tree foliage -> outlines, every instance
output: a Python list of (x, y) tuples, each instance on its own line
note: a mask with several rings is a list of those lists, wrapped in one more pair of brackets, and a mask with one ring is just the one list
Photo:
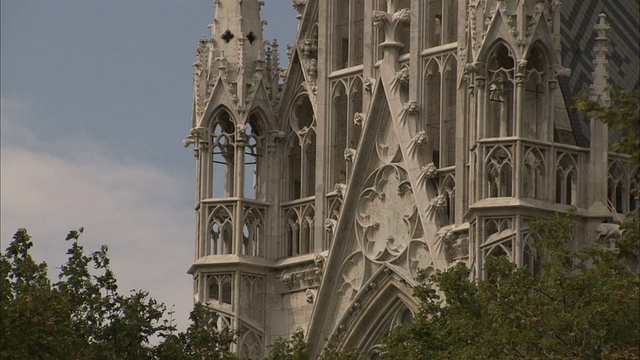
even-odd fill
[[(310, 350), (304, 339), (304, 332), (300, 330), (293, 333), (291, 339), (278, 338), (270, 348), (270, 353), (266, 360), (311, 360)], [(339, 338), (332, 337), (328, 341), (318, 360), (364, 360), (364, 356), (356, 349), (339, 349)]]
[(602, 359), (639, 358), (638, 341), (640, 337), (640, 279), (637, 273), (630, 269), (625, 257), (599, 244), (574, 250), (573, 221), (570, 215), (532, 222), (530, 231), (544, 235), (535, 248), (544, 258), (541, 275), (536, 276), (528, 268), (518, 268), (505, 257), (487, 259), (485, 280), (470, 280), (468, 267), (461, 263), (446, 271), (438, 272), (430, 277), (429, 281), (415, 288), (415, 294), (422, 302), (420, 310), (410, 324), (392, 334), (385, 343), (386, 359)]
[[(19, 229), (15, 234), (4, 255), (0, 256), (0, 308), (1, 312), (0, 325), (1, 333), (0, 358), (7, 359), (234, 359), (228, 350), (234, 339), (234, 333), (216, 328), (217, 315), (204, 305), (197, 305), (191, 315), (191, 324), (185, 333), (177, 333), (171, 321), (164, 319), (166, 308), (148, 295), (146, 291), (131, 291), (128, 295), (119, 294), (116, 277), (111, 269), (106, 245), (88, 255), (78, 240), (84, 229), (70, 232), (66, 239), (71, 243), (67, 253), (67, 262), (61, 266), (58, 281), (54, 283), (49, 279), (47, 263), (37, 263), (30, 254), (33, 242), (25, 229)], [(152, 346), (149, 342), (152, 337), (164, 338), (160, 345)]]

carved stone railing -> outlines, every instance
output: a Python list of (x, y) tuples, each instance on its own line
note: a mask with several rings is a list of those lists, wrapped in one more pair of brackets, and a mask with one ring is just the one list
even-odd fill
[(509, 138), (481, 140), (475, 150), (478, 187), (476, 188), (478, 200), (486, 198), (515, 197), (529, 199), (534, 199), (579, 207), (586, 205), (584, 197), (580, 188), (586, 169), (581, 169), (581, 164), (587, 163), (588, 149), (562, 144), (554, 144), (528, 139)]
[(200, 203), (204, 208), (206, 238), (205, 255), (219, 255), (232, 254), (254, 256), (265, 256), (264, 238), (267, 233), (269, 223), (266, 218), (270, 204), (252, 199), (236, 198), (224, 198), (222, 199), (205, 199)]
[(632, 163), (630, 155), (618, 153), (608, 152), (608, 159), (607, 190), (608, 203), (610, 207), (618, 213), (625, 213), (636, 209), (639, 205), (640, 200), (637, 196), (640, 185), (640, 168)]
[(282, 212), (283, 240), (280, 253), (280, 257), (292, 257), (307, 254), (313, 252), (315, 248), (314, 235), (315, 209), (315, 197), (309, 197), (288, 202), (282, 205)]

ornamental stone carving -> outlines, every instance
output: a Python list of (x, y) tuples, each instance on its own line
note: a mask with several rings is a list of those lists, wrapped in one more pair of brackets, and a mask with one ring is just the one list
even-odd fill
[(347, 148), (346, 150), (345, 148), (344, 155), (345, 161), (349, 162), (353, 162), (355, 160), (356, 154), (356, 150), (352, 148)]
[(369, 187), (362, 192), (359, 199), (356, 217), (357, 234), (365, 256), (372, 261), (380, 263), (395, 260), (403, 254), (408, 246), (410, 240), (415, 235), (418, 224), (417, 215), (417, 210), (413, 193), (405, 171), (396, 165), (386, 165), (371, 176), (368, 180)]

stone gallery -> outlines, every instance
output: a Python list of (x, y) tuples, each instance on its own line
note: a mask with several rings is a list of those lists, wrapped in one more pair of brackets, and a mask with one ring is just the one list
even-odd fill
[[(293, 0), (298, 15), (297, 42), (285, 48), (264, 38), (260, 13), (264, 0), (215, 0), (210, 37), (202, 36), (197, 46), (194, 67), (193, 113), (190, 132), (183, 144), (194, 148), (196, 161), (195, 224), (195, 260), (189, 270), (194, 282), (194, 300), (207, 303), (220, 314), (219, 325), (241, 330), (235, 351), (252, 359), (262, 358), (274, 340), (302, 329), (315, 355), (320, 352), (330, 336), (338, 336), (341, 346), (359, 348), (368, 358), (376, 358), (378, 344), (388, 331), (410, 319), (419, 306), (412, 294), (419, 268), (431, 272), (465, 261), (476, 279), (482, 278), (484, 259), (503, 255), (518, 265), (538, 272), (539, 262), (528, 227), (532, 219), (576, 209), (576, 237), (586, 242), (619, 236), (617, 218), (639, 205), (629, 192), (638, 186), (638, 168), (633, 169), (627, 155), (609, 151), (613, 135), (604, 124), (573, 111), (573, 96), (587, 91), (593, 100), (606, 104), (610, 82), (627, 89), (639, 87), (638, 1), (481, 0)], [(288, 57), (288, 68), (281, 67), (283, 55)]]

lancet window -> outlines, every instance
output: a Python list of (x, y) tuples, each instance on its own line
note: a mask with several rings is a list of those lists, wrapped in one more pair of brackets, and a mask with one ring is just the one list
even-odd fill
[(484, 137), (487, 138), (514, 136), (514, 100), (515, 96), (514, 77), (514, 59), (506, 45), (500, 44), (495, 47), (490, 56), (488, 62), (488, 111), (485, 123)]
[(441, 168), (455, 165), (456, 137), (455, 131), (456, 125), (456, 83), (457, 73), (456, 60), (453, 54), (449, 54), (432, 58), (425, 61), (424, 82), (424, 90), (423, 88), (425, 110), (423, 123), (429, 140), (428, 145), (431, 149), (432, 158), (435, 165)]
[(364, 44), (364, 0), (333, 0), (334, 23), (332, 28), (334, 49), (337, 53), (333, 57), (334, 61), (333, 66), (333, 70), (337, 70), (362, 64), (363, 60)]
[(327, 185), (332, 188), (336, 183), (346, 183), (351, 171), (350, 165), (345, 158), (345, 151), (349, 148), (357, 148), (363, 124), (362, 118), (356, 119), (356, 113), (362, 113), (363, 93), (363, 86), (361, 76), (359, 76), (335, 80), (332, 84), (332, 135), (331, 139), (332, 143), (331, 147), (332, 155), (331, 180)]
[(211, 158), (213, 163), (211, 181), (211, 196), (217, 198), (233, 196), (234, 190), (234, 166), (235, 160), (234, 156), (235, 136), (235, 126), (229, 113), (223, 110), (218, 113), (214, 118), (211, 127)]
[(210, 212), (208, 219), (209, 240), (207, 243), (207, 247), (206, 251), (207, 255), (221, 255), (233, 253), (233, 220), (232, 222), (233, 209), (227, 206), (219, 205)]
[(316, 122), (312, 107), (307, 94), (301, 94), (296, 100), (292, 108), (290, 116), (290, 132), (287, 145), (287, 165), (288, 183), (285, 190), (288, 200), (299, 199), (314, 195), (315, 190), (315, 171), (316, 137), (315, 130)]
[(545, 114), (545, 105), (547, 89), (546, 82), (546, 67), (547, 62), (542, 51), (539, 46), (533, 46), (527, 59), (527, 64), (525, 72), (524, 87), (523, 114), (522, 112), (523, 125), (522, 128), (524, 137), (536, 139), (544, 139), (547, 126), (545, 125), (550, 121)]
[(560, 153), (556, 162), (555, 189), (555, 202), (557, 203), (576, 206), (578, 204), (577, 193), (578, 195), (577, 188), (578, 181), (577, 174), (577, 164), (575, 155), (567, 153)]
[(424, 47), (429, 48), (457, 41), (457, 5), (458, 1), (448, 0), (425, 0), (424, 14), (423, 18), (425, 19), (423, 33), (426, 34)]
[(288, 206), (285, 210), (285, 241), (282, 255), (285, 257), (292, 257), (307, 254), (313, 251), (314, 247), (314, 234), (313, 229), (315, 218), (315, 212), (313, 204), (303, 204), (298, 206)]

